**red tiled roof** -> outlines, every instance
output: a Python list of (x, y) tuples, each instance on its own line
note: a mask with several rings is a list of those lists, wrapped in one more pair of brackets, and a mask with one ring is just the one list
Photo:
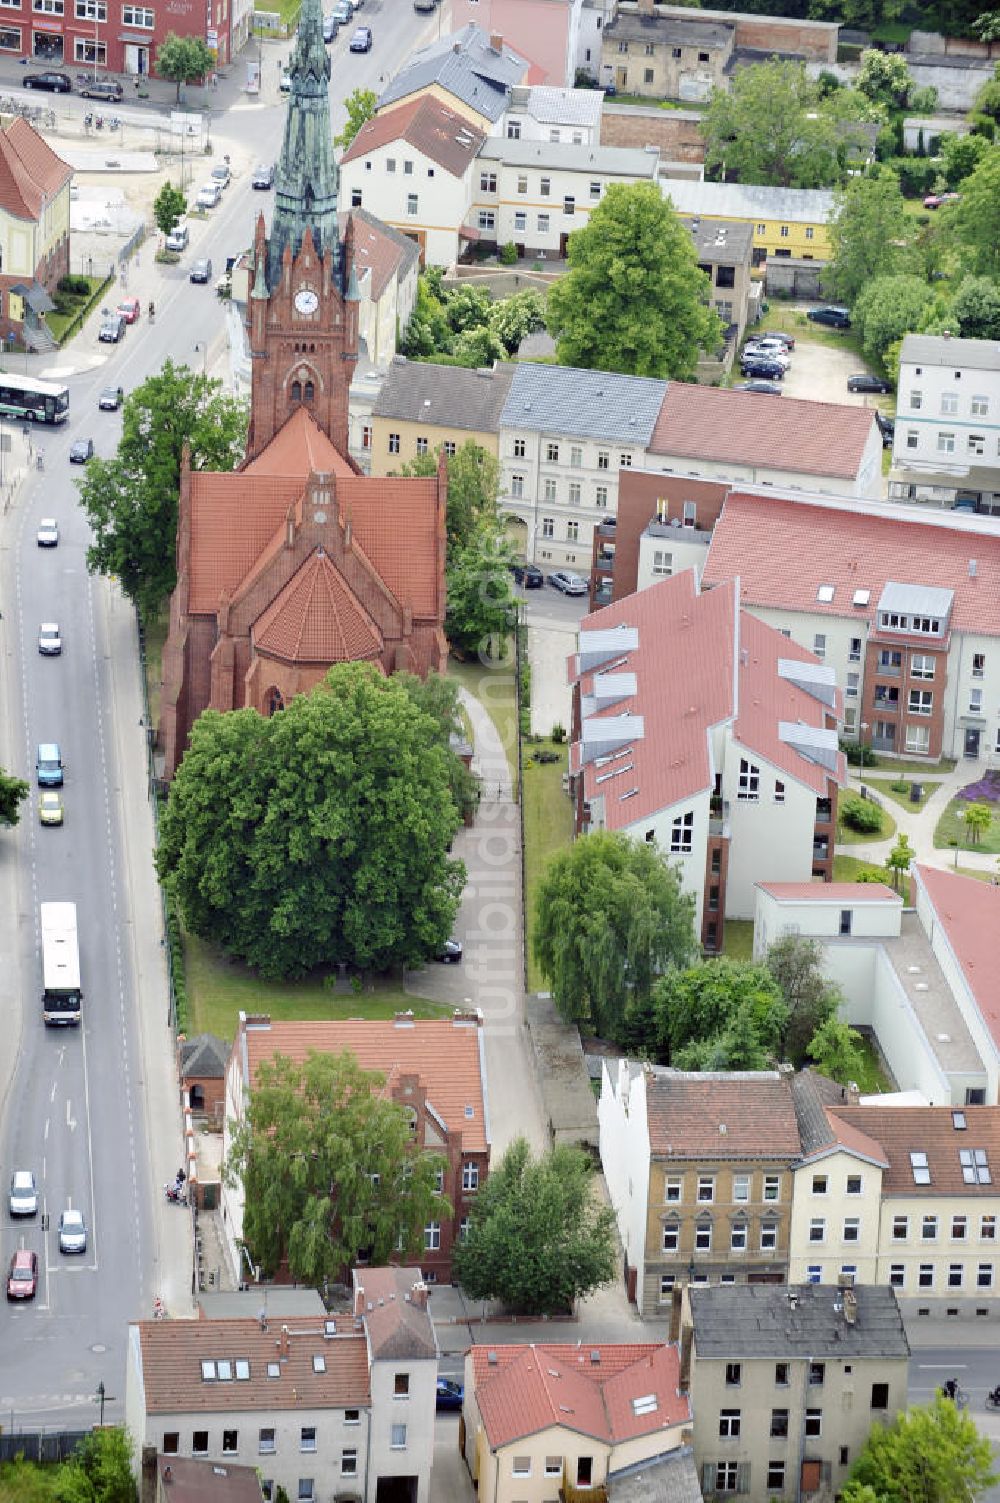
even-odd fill
[(454, 176), (459, 178), (477, 154), (486, 137), (468, 118), (451, 109), (431, 95), (417, 95), (392, 108), (384, 109), (364, 124), (342, 157), (342, 165), (364, 157), (373, 151), (397, 141), (403, 140)]
[(725, 1159), (759, 1158), (790, 1159), (799, 1155), (802, 1146), (788, 1077), (774, 1072), (750, 1072), (719, 1075), (661, 1071), (646, 1076), (647, 1123), (652, 1155), (686, 1160), (696, 1158)]
[[(947, 516), (921, 517), (919, 508), (912, 508), (913, 516), (877, 514), (846, 502), (841, 506), (731, 491), (712, 535), (703, 578), (706, 586), (739, 576), (742, 602), (876, 623), (879, 597), (888, 581), (953, 590), (952, 629), (1000, 636), (1000, 532), (970, 531), (948, 525)], [(834, 587), (833, 601), (823, 603), (815, 598), (821, 584)], [(869, 591), (867, 605), (853, 606), (856, 591)], [(970, 560), (976, 560), (975, 572), (970, 574)]]
[(338, 216), (339, 223), (344, 224), (349, 220), (353, 231), (353, 247), (354, 263), (360, 274), (365, 268), (371, 271), (370, 297), (374, 302), (379, 299), (404, 256), (418, 258), (419, 250), (414, 241), (404, 240), (400, 233), (386, 226), (373, 215), (362, 209), (356, 209)]
[(889, 1162), (882, 1144), (872, 1135), (862, 1130), (862, 1125), (844, 1120), (838, 1117), (835, 1110), (827, 1108), (824, 1112), (827, 1122), (837, 1141), (840, 1145), (873, 1160), (884, 1167), (888, 1167)]
[(310, 1051), (353, 1054), (363, 1070), (383, 1073), (390, 1089), (401, 1074), (416, 1074), (426, 1086), (428, 1102), (443, 1120), (451, 1133), (461, 1132), (465, 1149), (484, 1152), (489, 1148), (485, 1093), (480, 1054), (480, 1027), (447, 1019), (416, 1019), (406, 1023), (357, 1019), (308, 1022), (272, 1021), (269, 1028), (248, 1026), (245, 1033), (250, 1080), (254, 1080), (258, 1065), (278, 1053), (296, 1062), (303, 1062)]
[[(883, 1193), (932, 1196), (1000, 1197), (1000, 1110), (993, 1106), (967, 1107), (959, 1109), (966, 1126), (956, 1129), (953, 1107), (862, 1106), (828, 1108), (827, 1116), (839, 1118), (848, 1128), (857, 1130), (880, 1144), (890, 1164), (883, 1178)], [(965, 1180), (959, 1150), (985, 1149), (992, 1183), (982, 1184)], [(922, 1185), (915, 1183), (910, 1152), (926, 1153), (931, 1183)]]
[(818, 882), (757, 882), (756, 886), (777, 900), (794, 902), (813, 901), (828, 903), (858, 903), (891, 901), (899, 906), (903, 898), (884, 883)]
[(285, 478), (298, 477), (303, 481), (313, 472), (347, 477), (357, 475), (357, 470), (339, 451), (307, 410), (300, 407), (290, 416), (259, 455), (241, 468), (240, 473)]
[(56, 155), (34, 128), (22, 117), (15, 117), (0, 135), (0, 208), (17, 218), (38, 219), (46, 202), (51, 201), (73, 174), (72, 167)]
[(873, 411), (862, 407), (784, 398), (776, 402), (760, 403), (754, 394), (672, 382), (668, 385), (649, 446), (651, 453), (759, 466), (801, 474), (815, 474), (855, 480), (875, 422)]
[(252, 628), (255, 649), (290, 662), (315, 662), (329, 664), (378, 658), (383, 648), (383, 635), (325, 553), (317, 549), (287, 583)]
[[(610, 1443), (620, 1443), (682, 1424), (691, 1417), (688, 1398), (678, 1394), (679, 1364), (677, 1347), (657, 1344), (551, 1344), (490, 1347), (474, 1346), (471, 1351), (475, 1384), (475, 1396), (490, 1447), (495, 1450), (555, 1426)], [(633, 1401), (655, 1394), (656, 1407), (636, 1415)]]
[(997, 1046), (1000, 1042), (1000, 887), (944, 869), (917, 864), (913, 870), (918, 882), (925, 891), (985, 1024)]

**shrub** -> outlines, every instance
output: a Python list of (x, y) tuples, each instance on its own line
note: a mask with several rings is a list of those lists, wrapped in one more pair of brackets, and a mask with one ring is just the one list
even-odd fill
[(551, 739), (554, 744), (559, 745), (563, 744), (566, 739), (566, 730), (560, 722), (553, 725), (551, 732)]
[(509, 266), (515, 264), (518, 258), (517, 248), (514, 242), (509, 241), (500, 248), (499, 255), (500, 264)]
[(520, 731), (522, 738), (528, 739), (531, 734), (531, 714), (529, 708), (523, 708), (520, 712), (519, 717)]
[(898, 780), (893, 782), (889, 785), (892, 791), (899, 794), (908, 794), (910, 785), (904, 780)]
[(842, 740), (840, 744), (842, 750), (849, 765), (854, 766), (878, 767), (879, 763), (878, 758), (869, 745), (855, 742)]
[(69, 297), (76, 298), (89, 296), (91, 289), (89, 279), (84, 276), (67, 275), (61, 278), (57, 284), (57, 291)]
[(959, 799), (973, 803), (993, 803), (1000, 802), (1000, 775), (988, 772), (983, 778), (962, 788), (957, 795)]
[(901, 191), (905, 197), (922, 197), (931, 192), (942, 168), (939, 160), (932, 158), (904, 157), (893, 157), (888, 164), (899, 176)]
[(840, 805), (840, 818), (844, 825), (860, 833), (878, 833), (882, 827), (882, 820), (879, 808), (873, 802), (851, 796), (842, 799)]

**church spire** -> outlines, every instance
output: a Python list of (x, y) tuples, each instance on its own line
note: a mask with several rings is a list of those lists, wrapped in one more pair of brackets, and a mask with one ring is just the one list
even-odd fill
[(297, 37), (289, 67), (291, 83), (283, 143), (276, 171), (275, 205), (267, 256), (267, 286), (273, 290), (280, 276), (282, 259), (286, 246), (297, 256), (306, 228), (311, 229), (314, 247), (321, 258), (331, 257), (337, 289), (342, 275), (339, 250), (337, 208), (339, 175), (333, 152), (329, 107), (330, 56), (323, 39), (322, 0), (302, 0)]

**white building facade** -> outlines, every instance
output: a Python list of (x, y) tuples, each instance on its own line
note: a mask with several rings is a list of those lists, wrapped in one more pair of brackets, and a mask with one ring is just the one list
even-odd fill
[(889, 492), (892, 499), (926, 501), (1000, 516), (1000, 343), (989, 340), (910, 334), (903, 339), (900, 361), (892, 471)]

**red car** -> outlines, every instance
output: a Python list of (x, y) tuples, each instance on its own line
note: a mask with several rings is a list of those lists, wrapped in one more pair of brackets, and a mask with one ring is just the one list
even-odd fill
[(130, 325), (138, 321), (140, 314), (140, 303), (138, 298), (132, 297), (120, 300), (116, 312)]
[(13, 1254), (10, 1263), (7, 1284), (7, 1300), (21, 1300), (34, 1298), (37, 1290), (38, 1276), (38, 1260), (35, 1252), (24, 1249), (20, 1249)]

